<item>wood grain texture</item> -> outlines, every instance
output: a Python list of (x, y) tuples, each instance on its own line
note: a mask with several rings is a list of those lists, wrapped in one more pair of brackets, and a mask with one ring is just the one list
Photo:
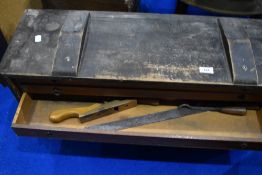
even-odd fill
[[(249, 41), (247, 45), (243, 45), (239, 50), (247, 49), (249, 51), (244, 60), (251, 60), (250, 56), (252, 56), (252, 61), (246, 61), (246, 66), (251, 72), (252, 83), (261, 77), (252, 76), (256, 73), (256, 67), (260, 72), (259, 56), (260, 40), (252, 41), (253, 40), (259, 38), (261, 21), (257, 20), (237, 19), (232, 18), (228, 19), (213, 17), (186, 16), (168, 15), (146, 14), (136, 14), (105, 12), (72, 11), (48, 10), (36, 11), (30, 10), (27, 11), (18, 28), (15, 36), (3, 60), (2, 70), (4, 73), (31, 76), (39, 75), (46, 76), (51, 76), (53, 71), (55, 75), (60, 77), (67, 76), (74, 78), (121, 80), (155, 82), (179, 82), (232, 84), (232, 77), (237, 77), (238, 72), (231, 72), (230, 65), (237, 65), (229, 63), (234, 60), (227, 57), (240, 57), (236, 54), (226, 55), (226, 51), (223, 45), (219, 23), (220, 20), (224, 31), (226, 39), (231, 39), (238, 40), (243, 38)], [(78, 23), (82, 27), (78, 34), (73, 31), (64, 32), (63, 29), (74, 14), (78, 14), (82, 19), (86, 19), (89, 13), (88, 23), (84, 20), (79, 20)], [(199, 71), (200, 67), (212, 67), (214, 73), (204, 73)], [(39, 43), (35, 43), (33, 38), (37, 35), (41, 35), (43, 40)], [(56, 70), (57, 66), (61, 64), (67, 69)], [(88, 28), (86, 37), (84, 38), (83, 28)], [(72, 57), (72, 64), (66, 64), (68, 59), (68, 57)], [(229, 50), (233, 53), (236, 49), (230, 47)], [(251, 48), (251, 43), (256, 45)], [(255, 52), (253, 57), (253, 47)], [(58, 26), (54, 29), (51, 27)], [(30, 65), (30, 69), (26, 68)]]
[(58, 123), (70, 118), (79, 118), (84, 114), (94, 109), (96, 109), (102, 105), (100, 104), (91, 104), (93, 105), (84, 106), (86, 107), (69, 108), (64, 109), (56, 110), (51, 113), (49, 117), (49, 120), (54, 123)]
[(33, 104), (31, 99), (28, 94), (24, 93), (21, 98), (14, 117), (13, 122), (14, 123), (27, 123), (28, 121), (28, 117), (30, 114), (30, 112), (28, 112), (32, 109), (33, 105), (32, 107)]
[[(36, 74), (41, 75), (51, 75), (55, 57), (57, 50), (58, 40), (61, 28), (68, 14), (62, 11), (51, 11), (46, 13), (42, 10), (36, 10), (28, 9), (23, 17), (22, 21), (17, 28), (16, 32), (11, 42), (1, 63), (5, 67), (9, 67), (9, 70), (17, 72), (22, 72), (28, 75)], [(53, 24), (56, 23), (58, 27), (54, 30), (50, 32), (50, 24)], [(41, 42), (35, 42), (35, 38), (37, 35), (41, 35)], [(21, 71), (17, 71), (18, 69)], [(11, 59), (4, 59), (9, 58)]]
[(200, 91), (196, 89), (194, 90), (174, 90), (152, 89), (147, 89), (139, 88), (141, 89), (123, 88), (107, 88), (85, 87), (55, 86), (35, 85), (27, 86), (23, 86), (24, 91), (32, 94), (41, 95), (41, 94), (53, 96), (53, 98), (57, 98), (61, 96), (66, 96), (66, 95), (70, 96), (95, 97), (104, 97), (127, 98), (135, 98), (165, 100), (177, 101), (182, 100), (205, 101), (213, 101), (236, 102), (255, 102), (261, 105), (262, 99), (262, 92), (256, 92), (245, 94), (242, 92), (236, 92), (232, 91), (224, 92)]
[(233, 81), (236, 84), (258, 84), (258, 78), (257, 69), (254, 56), (254, 48), (252, 48), (250, 39), (248, 35), (248, 33), (246, 29), (247, 28), (244, 22), (240, 20), (231, 18), (222, 18), (218, 20), (221, 25), (221, 32), (223, 36), (224, 43), (226, 46), (226, 51), (228, 54), (228, 58), (231, 66)]
[[(175, 108), (174, 106), (154, 106), (142, 105), (117, 113), (96, 119), (82, 124), (78, 119), (72, 118), (60, 123), (55, 124), (51, 122), (48, 117), (52, 111), (72, 107), (79, 107), (92, 104), (85, 102), (75, 102), (32, 100), (28, 97), (20, 103), (25, 103), (30, 103), (32, 107), (27, 111), (24, 110), (27, 108), (20, 108), (17, 112), (17, 116), (13, 123), (13, 127), (18, 135), (24, 135), (61, 138), (67, 139), (96, 141), (121, 143), (153, 145), (172, 146), (197, 147), (220, 148), (246, 148), (259, 149), (262, 141), (261, 111), (249, 110), (246, 116), (237, 116), (215, 112), (206, 112), (192, 115), (180, 118), (142, 126), (121, 130), (113, 133), (109, 132), (95, 131), (97, 132), (88, 131), (84, 128), (86, 127), (124, 119), (131, 118), (143, 115), (167, 110)], [(24, 120), (17, 120), (21, 117)]]
[[(62, 28), (59, 35), (59, 40), (57, 45), (57, 49), (55, 57), (54, 65), (53, 66), (52, 75), (57, 76), (77, 76), (79, 59), (80, 59), (84, 41), (86, 33), (88, 33), (87, 29), (89, 18), (89, 14), (81, 12), (73, 11), (68, 14), (66, 18)], [(56, 24), (58, 29), (60, 24), (56, 23), (49, 23), (50, 28)]]
[[(89, 88), (108, 89), (101, 93), (92, 93), (96, 95), (118, 97), (123, 94), (123, 89), (136, 91), (137, 95), (131, 97), (152, 98), (156, 94), (156, 98), (184, 99), (190, 97), (190, 100), (199, 100), (202, 96), (207, 100), (244, 101), (260, 102), (262, 92), (261, 85), (261, 53), (261, 20), (211, 17), (194, 16), (126, 13), (49, 10), (27, 10), (1, 63), (0, 73), (16, 81), (18, 77), (24, 80), (17, 86), (30, 94), (50, 95), (53, 99), (57, 98), (52, 89), (57, 87), (63, 89), (65, 95), (78, 96), (84, 97), (90, 94)], [(86, 19), (89, 14), (88, 23), (84, 20), (76, 20), (82, 30), (78, 33), (71, 29), (64, 33), (64, 28), (68, 29), (67, 25), (75, 27), (70, 19), (74, 13)], [(245, 38), (248, 42), (236, 44), (238, 49), (234, 47), (225, 48), (221, 30), (224, 30), (225, 38), (237, 40)], [(212, 73), (204, 73), (200, 71), (200, 67), (209, 67), (213, 69)], [(227, 52), (236, 50), (245, 51), (246, 55), (241, 53), (228, 55)], [(232, 66), (245, 70), (245, 66), (250, 74), (245, 75), (245, 71), (233, 71)], [(239, 58), (245, 56), (244, 65), (235, 64)], [(36, 35), (42, 35), (42, 42), (34, 42)], [(234, 81), (236, 77), (243, 77), (243, 81)], [(143, 92), (151, 88), (154, 94)], [(46, 89), (41, 88), (41, 86), (50, 86)], [(119, 92), (115, 91), (115, 87), (120, 88)], [(82, 32), (85, 25), (86, 32)], [(67, 36), (74, 36), (75, 40)], [(229, 59), (235, 55), (235, 59)], [(30, 88), (36, 85), (40, 87)], [(248, 83), (238, 83), (244, 81)]]
[[(215, 82), (230, 83), (231, 79), (226, 58), (220, 38), (219, 30), (216, 18), (176, 16), (175, 19), (168, 15), (159, 17), (154, 15), (150, 18), (145, 16), (135, 15), (131, 15), (127, 17), (121, 16), (115, 14), (109, 15), (98, 13), (91, 13), (89, 36), (83, 56), (79, 76), (85, 78), (108, 79), (134, 80), (145, 81), (170, 81), (183, 82), (181, 81), (195, 82), (199, 81), (204, 82)], [(199, 72), (199, 67), (213, 67), (215, 74), (203, 74)]]

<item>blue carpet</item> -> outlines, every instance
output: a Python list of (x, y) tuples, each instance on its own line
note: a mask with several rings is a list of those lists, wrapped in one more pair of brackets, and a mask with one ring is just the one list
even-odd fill
[(139, 9), (140, 12), (160, 13), (165, 14), (171, 14), (176, 12), (176, 4), (177, 4), (176, 0), (144, 0), (140, 0), (140, 4)]

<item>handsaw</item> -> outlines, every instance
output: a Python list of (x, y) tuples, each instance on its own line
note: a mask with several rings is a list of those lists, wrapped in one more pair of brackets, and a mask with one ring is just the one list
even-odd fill
[(115, 121), (103, 124), (95, 125), (87, 127), (86, 129), (91, 130), (112, 131), (116, 131), (134, 127), (142, 126), (143, 125), (155, 123), (173, 119), (182, 117), (190, 115), (204, 112), (209, 111), (215, 111), (228, 114), (241, 116), (246, 115), (247, 111), (248, 110), (244, 107), (207, 107), (191, 106), (187, 104), (184, 104), (179, 106), (175, 109), (168, 110), (166, 111), (149, 114), (132, 118), (125, 119), (123, 120)]

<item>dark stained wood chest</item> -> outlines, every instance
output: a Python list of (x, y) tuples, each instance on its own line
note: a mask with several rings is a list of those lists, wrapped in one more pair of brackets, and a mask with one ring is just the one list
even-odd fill
[[(247, 116), (239, 117), (213, 112), (207, 112), (178, 119), (128, 129), (118, 132), (92, 132), (85, 130), (86, 126), (117, 120), (174, 108), (174, 106), (162, 105), (166, 102), (175, 103), (182, 101), (227, 104), (255, 105), (260, 106), (262, 101), (262, 20), (249, 19), (172, 15), (104, 12), (56, 10), (26, 10), (14, 36), (1, 62), (1, 80), (12, 89), (17, 98), (21, 100), (12, 126), (18, 135), (27, 135), (53, 137), (68, 139), (168, 146), (224, 148), (239, 148), (260, 149), (262, 143), (260, 110), (249, 110)], [(142, 104), (135, 108), (82, 124), (76, 118), (57, 124), (50, 123), (48, 117), (53, 110), (65, 108), (72, 106), (83, 106), (95, 101), (111, 99), (119, 99), (132, 98), (144, 100), (164, 101), (161, 106), (151, 106)]]

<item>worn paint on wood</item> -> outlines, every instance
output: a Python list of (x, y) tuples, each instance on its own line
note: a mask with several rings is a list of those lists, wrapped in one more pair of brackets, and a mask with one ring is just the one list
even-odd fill
[[(213, 82), (222, 82), (227, 83), (231, 82), (230, 71), (229, 73), (228, 65), (222, 44), (216, 18), (176, 16), (167, 15), (150, 19), (139, 15), (131, 15), (126, 18), (118, 15), (105, 15), (93, 14), (91, 17), (89, 35), (86, 48), (84, 51), (79, 77), (83, 77), (103, 79), (110, 79), (160, 81), (190, 81)], [(214, 74), (204, 74), (199, 72), (199, 67), (214, 67)]]
[[(226, 54), (234, 48), (225, 48), (225, 41), (227, 45), (232, 37), (235, 40), (241, 39), (243, 34), (251, 42), (247, 45), (243, 45), (244, 48), (250, 51), (245, 58), (252, 68), (254, 74), (247, 75), (248, 82), (245, 79), (245, 84), (252, 85), (261, 82), (262, 77), (259, 73), (262, 71), (260, 54), (261, 20), (237, 19), (231, 18), (228, 21), (223, 18), (213, 17), (186, 16), (168, 15), (101, 12), (92, 12), (84, 11), (74, 12), (80, 14), (85, 19), (90, 15), (87, 23), (86, 20), (80, 20), (81, 31), (78, 35), (75, 30), (70, 30), (65, 33), (63, 29), (67, 24), (67, 19), (74, 11), (34, 10), (27, 10), (22, 20), (2, 62), (1, 66), (3, 74), (9, 75), (32, 76), (53, 76), (60, 77), (69, 76), (71, 80), (78, 79), (109, 80), (150, 82), (201, 83), (229, 85), (238, 84), (240, 83), (234, 80), (237, 73), (231, 70), (234, 62), (233, 55)], [(72, 64), (64, 64), (67, 60), (66, 54), (70, 49), (74, 50), (72, 53), (73, 60)], [(212, 68), (212, 73), (201, 72), (199, 69)], [(41, 35), (41, 42), (35, 42), (35, 37)], [(74, 36), (77, 40), (68, 38), (68, 36)], [(242, 78), (248, 72), (242, 71)], [(241, 27), (241, 30), (237, 30), (236, 24)], [(258, 71), (258, 78), (255, 76)], [(225, 35), (226, 39), (221, 35)], [(56, 69), (64, 67), (60, 70)]]

